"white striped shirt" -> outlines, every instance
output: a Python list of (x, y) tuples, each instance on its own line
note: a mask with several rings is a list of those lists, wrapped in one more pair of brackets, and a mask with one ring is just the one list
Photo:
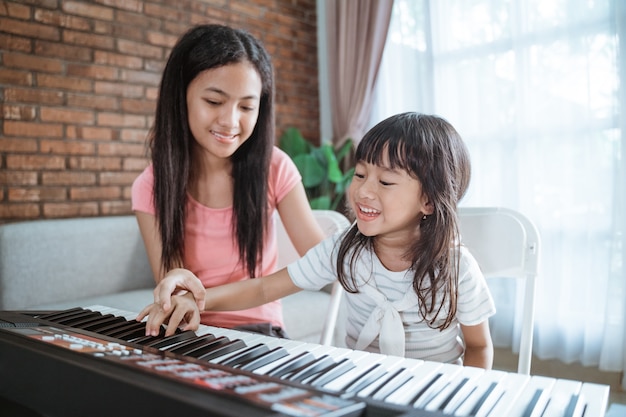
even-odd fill
[[(375, 254), (364, 250), (357, 261), (356, 269), (359, 294), (344, 293), (346, 308), (346, 345), (351, 348), (440, 362), (455, 362), (463, 356), (464, 348), (459, 324), (477, 325), (495, 314), (495, 306), (483, 275), (476, 261), (465, 247), (461, 247), (457, 305), (457, 313), (450, 326), (441, 331), (436, 328), (447, 316), (448, 308), (443, 308), (431, 329), (420, 314), (417, 297), (412, 287), (413, 271), (393, 272), (386, 269)], [(288, 266), (288, 272), (295, 285), (302, 289), (317, 290), (336, 280), (336, 253), (335, 246), (341, 234), (336, 234), (314, 247), (302, 258)], [(349, 255), (343, 265), (349, 271)]]

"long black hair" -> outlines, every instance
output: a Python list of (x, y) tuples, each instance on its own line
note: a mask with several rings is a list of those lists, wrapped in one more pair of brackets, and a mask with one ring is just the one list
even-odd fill
[(251, 277), (256, 276), (257, 265), (262, 262), (263, 240), (268, 220), (267, 181), (274, 138), (274, 75), (270, 56), (259, 41), (245, 31), (224, 26), (207, 24), (194, 27), (184, 34), (173, 47), (163, 73), (156, 110), (155, 121), (150, 136), (150, 148), (155, 180), (154, 187), (154, 202), (162, 245), (162, 267), (167, 271), (183, 264), (184, 240), (184, 227), (186, 215), (187, 187), (194, 175), (191, 154), (194, 141), (188, 122), (188, 111), (186, 103), (186, 90), (191, 81), (203, 71), (241, 62), (250, 62), (260, 75), (262, 86), (258, 119), (251, 136), (232, 156), (234, 189), (233, 206), (233, 231), (239, 250), (239, 256)]
[[(469, 153), (460, 136), (451, 124), (440, 117), (409, 112), (395, 115), (384, 120), (368, 131), (358, 145), (355, 154), (355, 161), (382, 166), (386, 155), (391, 169), (402, 169), (421, 182), (422, 189), (434, 207), (434, 212), (420, 222), (420, 237), (406, 252), (410, 256), (413, 274), (413, 287), (420, 301), (420, 314), (432, 328), (440, 311), (448, 311), (446, 319), (436, 328), (443, 329), (448, 327), (456, 314), (459, 264), (458, 252), (459, 232), (457, 213), (457, 203), (464, 195), (469, 184), (471, 173)], [(338, 248), (337, 267), (338, 279), (347, 292), (358, 293), (355, 266), (360, 252), (364, 249), (373, 251), (375, 237), (362, 236), (355, 223), (344, 235)], [(345, 258), (350, 260), (350, 270), (346, 271), (343, 266)]]

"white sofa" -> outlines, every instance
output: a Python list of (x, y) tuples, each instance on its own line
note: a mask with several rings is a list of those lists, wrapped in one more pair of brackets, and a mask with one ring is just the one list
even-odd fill
[[(129, 311), (138, 311), (151, 302), (154, 282), (135, 217), (128, 215), (103, 217), (39, 220), (5, 224), (0, 225), (0, 310), (57, 310), (80, 306), (102, 305)], [(312, 292), (303, 291), (283, 299), (283, 304), (286, 330), (291, 338), (297, 340), (319, 342), (326, 311), (330, 296), (329, 291)], [(348, 220), (336, 211), (314, 210), (316, 217), (328, 235), (349, 225)], [(284, 266), (298, 257), (277, 216), (276, 218), (279, 247), (279, 265)]]

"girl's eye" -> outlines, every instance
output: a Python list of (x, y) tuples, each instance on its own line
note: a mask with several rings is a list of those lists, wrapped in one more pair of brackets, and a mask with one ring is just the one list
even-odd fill
[(355, 172), (354, 175), (354, 177), (361, 179), (364, 178), (364, 175), (360, 173)]
[(206, 102), (211, 105), (216, 106), (220, 104), (218, 101), (213, 100), (209, 99), (205, 99)]
[(394, 184), (389, 182), (383, 181), (381, 180), (380, 183), (381, 185), (386, 186), (387, 186)]
[(242, 106), (242, 110), (246, 112), (251, 112), (255, 110), (255, 107), (247, 106)]

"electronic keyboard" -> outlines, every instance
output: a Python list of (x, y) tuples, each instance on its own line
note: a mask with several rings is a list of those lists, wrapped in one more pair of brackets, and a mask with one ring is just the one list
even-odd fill
[(192, 416), (352, 416), (357, 417), (394, 416), (569, 417), (600, 417), (605, 416), (610, 388), (604, 385), (433, 362), (352, 350), (203, 325), (195, 332), (179, 330), (174, 336), (145, 337), (145, 323), (135, 321), (136, 313), (100, 306), (49, 312), (25, 311), (20, 312), (0, 311), (0, 398), (7, 403), (18, 404), (46, 416), (157, 416), (161, 415)]

